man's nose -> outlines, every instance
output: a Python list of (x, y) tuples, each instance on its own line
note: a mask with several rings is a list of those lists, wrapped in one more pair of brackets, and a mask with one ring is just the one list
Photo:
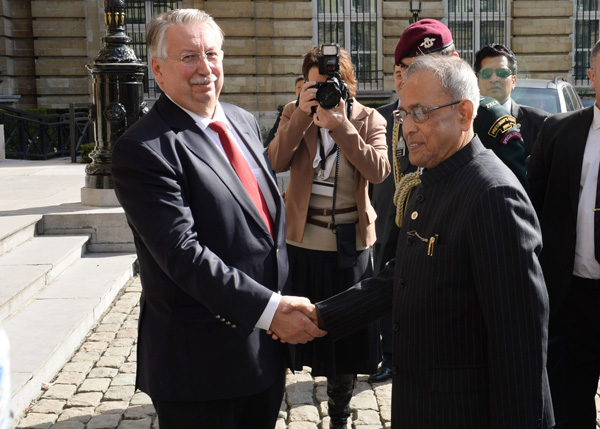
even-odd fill
[(201, 56), (198, 58), (197, 71), (198, 73), (202, 75), (208, 75), (212, 73), (212, 71), (210, 66), (210, 62), (208, 60), (206, 56)]

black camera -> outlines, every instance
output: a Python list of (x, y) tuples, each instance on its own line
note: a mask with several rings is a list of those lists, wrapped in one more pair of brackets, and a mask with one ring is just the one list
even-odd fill
[(332, 109), (338, 106), (341, 99), (346, 100), (349, 95), (349, 91), (339, 72), (339, 52), (340, 48), (338, 44), (323, 44), (321, 47), (322, 55), (318, 57), (318, 64), (319, 74), (328, 75), (327, 82), (318, 82), (312, 87), (317, 88), (316, 99), (322, 108), (327, 109)]

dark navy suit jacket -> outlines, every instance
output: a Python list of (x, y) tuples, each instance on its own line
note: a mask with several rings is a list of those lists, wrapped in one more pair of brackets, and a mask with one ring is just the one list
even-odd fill
[(225, 114), (268, 179), (270, 192), (276, 204), (276, 211), (271, 213), (274, 223), (274, 238), (268, 231), (258, 212), (229, 163), (209, 137), (203, 133), (190, 116), (163, 94), (147, 115), (136, 122), (115, 144), (112, 162), (114, 188), (132, 229), (139, 261), (142, 291), (139, 322), (137, 386), (155, 401), (202, 401), (250, 395), (267, 389), (282, 373), (287, 347), (272, 340), (263, 330), (253, 329), (274, 291), (285, 293), (288, 285), (288, 271), (284, 232), (284, 206), (268, 161), (263, 153), (259, 126), (251, 114), (235, 106), (221, 103)]

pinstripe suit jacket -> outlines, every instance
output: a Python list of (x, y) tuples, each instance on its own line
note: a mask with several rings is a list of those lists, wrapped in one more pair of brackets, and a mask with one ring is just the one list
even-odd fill
[[(379, 277), (363, 281), (344, 293), (317, 304), (322, 322), (331, 335), (343, 335), (368, 321), (380, 317), (392, 307), (393, 327), (393, 380), (392, 427), (406, 429), (458, 428), (463, 429), (523, 429), (553, 427), (553, 417), (546, 370), (548, 299), (537, 255), (541, 249), (539, 225), (532, 206), (521, 184), (505, 165), (475, 137), (471, 143), (436, 167), (423, 173), (421, 185), (413, 191), (398, 242), (396, 259), (389, 264)], [(437, 242), (431, 247), (428, 239), (437, 235)]]

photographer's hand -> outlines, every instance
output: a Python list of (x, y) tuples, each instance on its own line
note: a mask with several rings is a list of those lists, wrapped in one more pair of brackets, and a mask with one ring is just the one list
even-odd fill
[(316, 100), (316, 95), (317, 89), (312, 87), (317, 83), (314, 81), (306, 81), (303, 86), (301, 92), (299, 96), (299, 103), (298, 107), (308, 115), (310, 115), (312, 107), (315, 106), (315, 108), (319, 104)]
[(337, 107), (333, 109), (323, 109), (320, 105), (317, 109), (317, 111), (314, 117), (314, 122), (316, 125), (329, 130), (332, 131), (340, 125), (346, 119), (345, 106), (345, 101), (342, 99)]

